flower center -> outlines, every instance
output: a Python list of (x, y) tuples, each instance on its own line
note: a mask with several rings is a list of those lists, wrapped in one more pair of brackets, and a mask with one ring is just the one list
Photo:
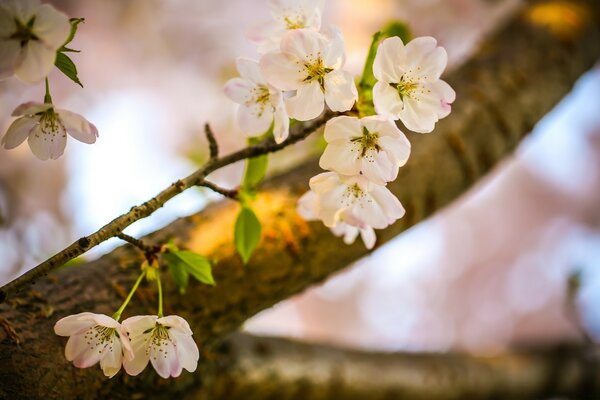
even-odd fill
[(343, 206), (350, 206), (356, 202), (360, 200), (366, 196), (366, 194), (357, 183), (347, 186), (341, 200)]
[[(57, 135), (61, 135), (62, 137), (66, 137), (66, 130), (62, 122), (52, 108), (51, 108), (41, 113), (39, 121), (41, 127), (41, 131), (44, 135), (43, 139), (53, 142)], [(36, 132), (36, 138), (38, 135)]]
[(324, 81), (324, 77), (330, 72), (334, 70), (331, 68), (325, 67), (322, 57), (320, 55), (312, 62), (306, 62), (304, 65), (307, 75), (303, 81), (309, 83), (314, 81), (318, 81), (322, 91), (325, 92)]
[(34, 16), (24, 25), (20, 20), (16, 19), (14, 21), (16, 26), (16, 30), (9, 38), (20, 42), (20, 46), (23, 47), (31, 40), (38, 40), (38, 38), (32, 31), (33, 26), (35, 22), (35, 16)]
[(358, 145), (360, 152), (360, 157), (364, 158), (370, 150), (374, 150), (378, 152), (382, 150), (378, 143), (379, 134), (369, 132), (366, 127), (363, 127), (363, 132), (362, 136), (355, 137), (351, 138), (351, 142)]
[(300, 15), (286, 15), (284, 18), (284, 23), (285, 23), (288, 30), (301, 29), (305, 28), (305, 25), (303, 19)]
[(107, 344), (109, 347), (109, 351), (113, 351), (113, 340), (115, 336), (119, 337), (117, 330), (113, 328), (97, 325), (85, 331), (84, 338), (88, 346), (93, 349), (97, 349), (98, 353), (101, 354)]
[(395, 88), (398, 92), (402, 100), (406, 97), (411, 97), (414, 91), (419, 88), (419, 83), (418, 83), (403, 75), (400, 80), (400, 82), (391, 84), (391, 86)]
[(252, 96), (250, 101), (245, 105), (250, 106), (258, 106), (258, 116), (260, 117), (264, 113), (265, 109), (269, 104), (270, 98), (270, 93), (268, 87), (264, 85), (257, 85), (252, 91)]
[[(151, 329), (151, 334), (146, 347), (146, 354), (150, 354), (150, 349), (153, 348), (159, 351), (154, 353), (153, 357), (156, 361), (157, 356), (162, 356), (167, 359), (168, 351), (168, 344), (173, 342), (169, 335), (168, 331), (170, 328), (157, 323), (155, 327)], [(172, 345), (176, 346), (175, 344)]]

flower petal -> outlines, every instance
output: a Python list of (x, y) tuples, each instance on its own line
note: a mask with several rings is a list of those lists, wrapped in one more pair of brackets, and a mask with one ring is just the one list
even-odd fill
[(324, 111), (324, 95), (318, 82), (314, 81), (308, 84), (300, 86), (295, 96), (285, 100), (286, 106), (290, 117), (300, 121), (307, 121), (317, 117)]
[(330, 25), (323, 33), (329, 41), (324, 57), (324, 65), (329, 68), (338, 69), (342, 68), (345, 63), (345, 45), (343, 36), (338, 26)]
[(377, 80), (389, 83), (397, 83), (404, 72), (399, 62), (404, 59), (405, 47), (402, 41), (399, 37), (395, 36), (384, 40), (378, 47), (375, 59), (373, 65), (373, 73)]
[(20, 50), (20, 46), (18, 42), (14, 40), (0, 40), (0, 80), (5, 79), (11, 77), (14, 73), (15, 66), (19, 56)]
[(319, 161), (319, 165), (322, 169), (334, 171), (346, 175), (355, 175), (360, 173), (361, 169), (361, 164), (359, 160), (359, 152), (355, 150), (354, 146), (343, 140), (336, 140), (328, 144)]
[(379, 143), (381, 147), (385, 149), (385, 151), (391, 158), (395, 167), (399, 168), (405, 165), (409, 158), (411, 151), (411, 147), (410, 143), (406, 137), (403, 134), (401, 138), (392, 138), (388, 136), (384, 136), (379, 138)]
[[(69, 361), (73, 361), (75, 357), (82, 353), (88, 348), (88, 344), (82, 332), (81, 334), (77, 334), (70, 337), (67, 342), (65, 349), (65, 358)], [(66, 334), (62, 336), (67, 336)]]
[(98, 131), (96, 127), (81, 115), (67, 110), (56, 110), (67, 131), (70, 136), (79, 141), (87, 144), (91, 144), (95, 143), (98, 136)]
[(349, 72), (345, 71), (335, 70), (326, 75), (324, 79), (325, 87), (325, 99), (329, 108), (333, 111), (342, 112), (350, 110), (358, 98), (358, 92), (352, 76)]
[(297, 90), (306, 76), (303, 66), (301, 66), (297, 58), (290, 55), (286, 55), (281, 53), (268, 53), (263, 56), (260, 61), (260, 66), (264, 77), (269, 84), (280, 90)]
[(282, 100), (281, 101), (281, 105), (275, 109), (274, 116), (274, 128), (273, 132), (274, 138), (276, 143), (282, 143), (289, 135), (289, 127), (290, 123), (288, 115)]
[(249, 79), (243, 78), (235, 78), (228, 80), (224, 87), (224, 93), (233, 101), (238, 104), (245, 104), (251, 101), (253, 97), (253, 91), (257, 85)]
[(306, 29), (296, 29), (290, 31), (283, 36), (281, 43), (281, 52), (284, 54), (290, 55), (306, 63), (312, 63), (319, 56), (324, 54), (328, 47), (327, 39), (321, 34), (312, 30)]
[(64, 44), (70, 33), (71, 25), (69, 22), (69, 18), (63, 13), (57, 10), (49, 4), (43, 4), (36, 10), (35, 21), (33, 28), (33, 33), (51, 49), (56, 50)]
[(381, 115), (387, 117), (394, 119), (398, 119), (403, 107), (403, 103), (397, 90), (384, 82), (380, 81), (374, 85), (373, 92), (373, 100), (376, 112)]
[(327, 122), (324, 131), (324, 137), (326, 141), (330, 143), (336, 140), (342, 139), (347, 140), (351, 139), (353, 137), (358, 137), (362, 135), (361, 123), (359, 119), (355, 117), (344, 116), (340, 116), (331, 119)]
[(395, 162), (392, 161), (386, 151), (378, 151), (374, 149), (370, 149), (367, 157), (362, 157), (360, 165), (360, 172), (367, 178), (377, 184), (382, 185), (395, 180), (398, 174), (398, 167)]
[(256, 84), (261, 84), (266, 85), (266, 81), (263, 77), (258, 61), (254, 60), (244, 57), (238, 57), (236, 60), (237, 69), (241, 77), (247, 79)]
[(12, 123), (5, 134), (0, 142), (5, 149), (11, 149), (15, 148), (24, 142), (33, 128), (38, 122), (38, 119), (25, 116), (17, 119)]
[(376, 235), (374, 229), (370, 227), (363, 229), (360, 230), (361, 237), (367, 249), (369, 249), (369, 250), (373, 248), (376, 242)]
[(77, 314), (68, 316), (63, 318), (56, 322), (54, 329), (56, 335), (63, 336), (70, 336), (78, 334), (85, 331), (91, 327), (97, 324), (93, 318), (94, 314), (89, 312), (84, 312)]
[(178, 356), (181, 367), (192, 373), (196, 370), (199, 358), (199, 350), (193, 338), (178, 330), (172, 330), (170, 333), (175, 343)]
[[(123, 357), (123, 366), (128, 375), (136, 376), (146, 368), (149, 360), (149, 352), (146, 351), (146, 335), (139, 335), (135, 336), (130, 336), (132, 350), (134, 355), (133, 358)], [(136, 328), (133, 329), (137, 330), (138, 325), (141, 321), (131, 322)]]
[(318, 201), (316, 193), (310, 190), (303, 195), (299, 198), (297, 205), (297, 211), (304, 219), (308, 221), (317, 219), (317, 211)]
[(51, 48), (39, 41), (30, 40), (22, 49), (16, 64), (15, 73), (16, 76), (23, 81), (29, 83), (37, 83), (47, 76), (50, 71), (53, 68), (56, 56), (56, 49)]
[(50, 103), (25, 102), (21, 104), (12, 112), (11, 116), (19, 116), (26, 115), (30, 116), (46, 111), (54, 106)]
[(438, 80), (447, 65), (448, 58), (446, 50), (441, 47), (437, 47), (437, 40), (432, 37), (418, 37), (409, 42), (406, 46), (404, 58), (408, 72), (412, 75), (418, 77), (427, 82)]
[(117, 374), (121, 368), (122, 362), (122, 348), (121, 341), (116, 337), (109, 345), (105, 347), (102, 357), (100, 361), (100, 366), (105, 376), (111, 378)]
[(41, 125), (39, 124), (32, 129), (31, 133), (28, 137), (28, 143), (34, 155), (41, 160), (58, 159), (64, 152), (66, 145), (66, 132), (60, 130), (54, 133), (44, 133), (41, 129)]
[(237, 113), (238, 123), (240, 130), (249, 136), (256, 136), (261, 135), (268, 131), (273, 121), (273, 113), (271, 105), (264, 108), (261, 108), (258, 104), (254, 104), (250, 107), (243, 105), (240, 106)]
[(137, 337), (143, 334), (143, 332), (154, 327), (159, 316), (153, 315), (145, 315), (143, 316), (135, 316), (128, 318), (122, 322), (122, 325), (127, 332), (132, 341), (134, 337)]
[(181, 374), (182, 368), (178, 358), (177, 351), (172, 342), (168, 341), (160, 349), (156, 346), (150, 346), (150, 361), (158, 374), (160, 376), (165, 379), (169, 378), (170, 376), (177, 377)]
[(162, 325), (170, 327), (179, 331), (187, 335), (192, 335), (193, 333), (190, 327), (188, 322), (183, 318), (179, 316), (174, 315), (159, 318), (156, 322)]

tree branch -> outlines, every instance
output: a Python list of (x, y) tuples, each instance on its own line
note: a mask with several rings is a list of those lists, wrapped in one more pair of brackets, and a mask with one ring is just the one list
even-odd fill
[[(257, 198), (254, 207), (263, 225), (263, 239), (248, 265), (244, 266), (235, 251), (232, 238), (232, 229), (239, 205), (228, 201), (213, 205), (197, 215), (181, 219), (149, 236), (148, 241), (156, 244), (175, 238), (177, 245), (219, 260), (213, 271), (217, 287), (191, 284), (185, 296), (179, 295), (173, 282), (165, 278), (165, 312), (181, 315), (188, 320), (203, 354), (198, 373), (184, 373), (178, 380), (163, 381), (150, 369), (133, 379), (121, 374), (108, 381), (97, 367), (85, 371), (72, 367), (63, 357), (64, 340), (51, 333), (53, 325), (59, 317), (83, 311), (111, 314), (119, 305), (123, 287), (131, 287), (142, 255), (131, 246), (124, 246), (94, 262), (56, 272), (38, 282), (33, 290), (25, 291), (0, 306), (0, 312), (21, 340), (20, 348), (0, 329), (0, 398), (20, 399), (37, 398), (130, 398), (151, 392), (155, 398), (173, 398), (198, 386), (203, 378), (202, 372), (220, 361), (211, 349), (249, 317), (327, 277), (369, 253), (360, 242), (347, 247), (319, 223), (307, 223), (294, 212), (298, 197), (307, 190), (307, 180), (319, 172), (317, 160), (311, 160), (286, 174), (271, 180)], [(440, 122), (434, 134), (424, 135), (412, 134), (413, 153), (407, 165), (401, 169), (397, 180), (388, 186), (400, 199), (408, 211), (404, 218), (384, 231), (378, 232), (378, 243), (382, 244), (456, 199), (497, 163), (510, 153), (535, 124), (568, 92), (578, 77), (592, 66), (600, 55), (600, 4), (595, 0), (559, 1), (561, 7), (573, 7), (565, 24), (570, 28), (558, 34), (529, 6), (483, 44), (481, 50), (466, 64), (448, 76), (447, 80), (459, 93), (452, 116)], [(129, 315), (154, 313), (155, 288), (143, 284), (127, 311)], [(547, 0), (538, 4), (553, 8), (558, 2)]]

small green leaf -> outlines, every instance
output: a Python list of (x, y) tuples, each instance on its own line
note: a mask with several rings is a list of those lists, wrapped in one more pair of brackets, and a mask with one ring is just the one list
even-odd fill
[(246, 264), (260, 241), (262, 228), (260, 222), (253, 211), (248, 206), (243, 206), (236, 221), (234, 234), (236, 248), (244, 263)]
[(77, 73), (77, 69), (73, 61), (65, 54), (61, 52), (58, 52), (55, 62), (56, 67), (64, 74), (74, 82), (82, 87), (83, 86), (78, 77)]
[(177, 251), (172, 254), (184, 263), (186, 271), (199, 281), (208, 285), (216, 285), (212, 275), (212, 266), (209, 260), (205, 257), (199, 254), (189, 251)]
[(178, 288), (180, 293), (184, 294), (186, 290), (189, 283), (189, 274), (185, 267), (185, 264), (177, 257), (172, 253), (164, 253), (163, 256), (169, 267), (173, 276), (174, 281)]
[(255, 191), (257, 187), (262, 181), (265, 177), (268, 165), (268, 155), (263, 155), (258, 157), (252, 158), (247, 160), (246, 164), (246, 168), (242, 185), (243, 190), (249, 192)]

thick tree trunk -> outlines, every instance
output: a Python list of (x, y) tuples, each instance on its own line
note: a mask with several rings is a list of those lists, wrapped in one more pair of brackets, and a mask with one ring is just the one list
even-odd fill
[[(136, 379), (120, 375), (108, 381), (98, 369), (80, 370), (69, 365), (62, 354), (65, 340), (54, 335), (52, 329), (54, 322), (65, 315), (86, 311), (111, 314), (120, 304), (124, 291), (133, 284), (141, 259), (137, 250), (125, 246), (96, 261), (54, 273), (38, 282), (32, 289), (10, 299), (0, 307), (0, 398), (14, 399), (49, 398), (96, 398), (109, 395), (113, 398), (130, 398), (135, 394), (151, 394), (157, 398), (169, 398), (209, 382), (221, 356), (211, 350), (227, 334), (237, 329), (245, 319), (323, 279), (368, 253), (360, 242), (347, 247), (319, 223), (305, 223), (295, 212), (296, 199), (306, 190), (308, 179), (319, 172), (316, 160), (312, 160), (272, 181), (254, 204), (264, 227), (264, 239), (249, 264), (244, 267), (234, 250), (231, 230), (238, 206), (230, 202), (215, 205), (196, 215), (179, 220), (150, 236), (147, 240), (159, 242), (174, 238), (183, 246), (220, 260), (213, 271), (218, 284), (216, 288), (194, 285), (181, 297), (167, 281), (166, 313), (176, 313), (189, 320), (203, 354), (198, 374), (185, 373), (177, 380), (164, 381), (148, 370)], [(578, 77), (592, 66), (600, 55), (600, 5), (597, 0), (547, 1), (526, 8), (487, 41), (470, 61), (446, 78), (459, 94), (452, 115), (438, 125), (435, 133), (427, 135), (412, 134), (413, 153), (407, 166), (401, 169), (397, 181), (388, 185), (408, 210), (405, 218), (379, 234), (379, 244), (384, 243), (455, 199), (515, 148), (521, 139), (570, 89)], [(154, 287), (144, 287), (124, 315), (155, 313)], [(569, 18), (559, 18), (567, 10)]]

